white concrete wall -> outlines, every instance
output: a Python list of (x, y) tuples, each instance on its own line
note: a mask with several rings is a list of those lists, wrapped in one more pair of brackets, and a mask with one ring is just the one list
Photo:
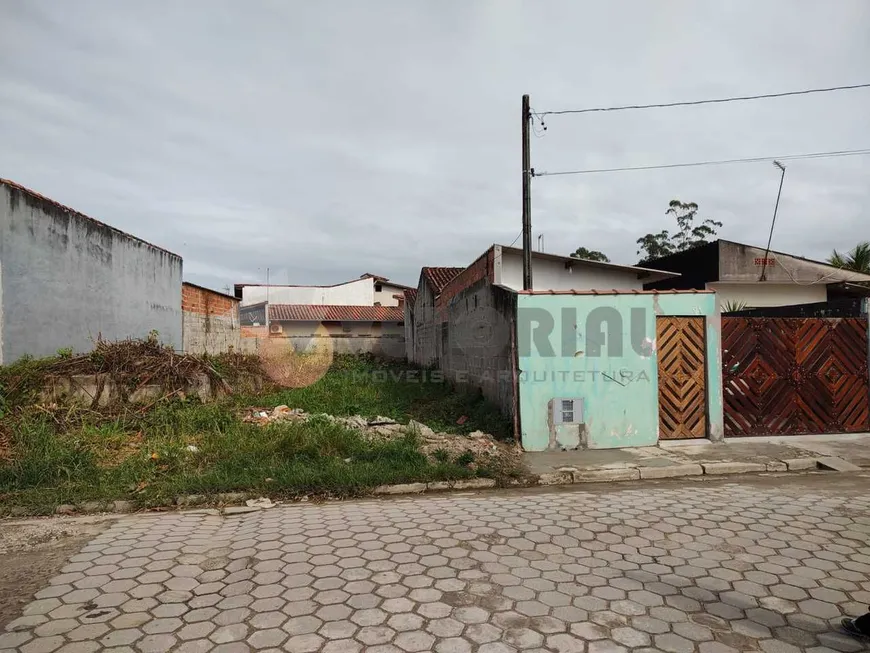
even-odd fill
[(318, 341), (328, 340), (332, 352), (336, 354), (364, 354), (369, 353), (389, 358), (404, 359), (405, 353), (404, 326), (396, 322), (356, 322), (328, 323), (292, 321), (272, 322), (271, 324), (280, 324), (282, 328), (281, 335), (271, 334), (270, 339), (288, 340), (298, 350), (306, 350), (318, 346)]
[(0, 183), (0, 261), (2, 265), (2, 347), (0, 362), (10, 363), (27, 354), (39, 357), (55, 354), (58, 349), (71, 347), (78, 352), (90, 351), (96, 338), (114, 341), (130, 337), (143, 338), (156, 329), (161, 341), (176, 348), (182, 347), (181, 285), (182, 281), (182, 259), (178, 256), (14, 186)]
[[(404, 287), (395, 286), (388, 283), (381, 283), (382, 291), (373, 291), (374, 303), (380, 303), (381, 306), (398, 306), (400, 301), (393, 296), (396, 295), (402, 295), (404, 291)], [(378, 285), (376, 281), (374, 285)]]
[[(534, 290), (555, 290), (632, 289), (643, 290), (643, 281), (638, 279), (635, 272), (593, 267), (585, 265), (579, 259), (570, 270), (566, 269), (564, 262), (532, 257), (532, 278)], [(511, 252), (502, 251), (501, 284), (516, 290), (523, 290), (522, 255)]]
[[(243, 286), (241, 305), (246, 306), (268, 300), (271, 304), (341, 305), (373, 306), (374, 302), (374, 285), (371, 278), (366, 278), (335, 286), (324, 287), (310, 286), (269, 286), (267, 291), (267, 286)], [(398, 305), (397, 301), (393, 300), (393, 306)]]
[(718, 282), (705, 284), (708, 290), (715, 290), (719, 303), (720, 308), (730, 301), (744, 303), (747, 308), (771, 307), (813, 303), (827, 301), (827, 292), (825, 284), (802, 285), (764, 282), (746, 283), (736, 283)]

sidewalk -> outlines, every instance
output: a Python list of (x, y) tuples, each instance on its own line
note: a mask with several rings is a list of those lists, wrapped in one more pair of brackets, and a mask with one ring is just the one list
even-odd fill
[(540, 476), (542, 483), (565, 483), (591, 481), (620, 480), (739, 473), (801, 471), (824, 469), (853, 472), (861, 467), (870, 467), (870, 434), (856, 434), (762, 437), (726, 439), (724, 443), (712, 443), (707, 440), (690, 440), (662, 441), (659, 446), (624, 449), (607, 449), (525, 453), (524, 460), (531, 473)]

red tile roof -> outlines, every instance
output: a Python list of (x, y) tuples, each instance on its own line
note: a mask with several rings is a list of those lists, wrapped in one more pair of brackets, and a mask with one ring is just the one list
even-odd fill
[(407, 304), (412, 305), (415, 303), (417, 295), (417, 289), (405, 289), (404, 292), (404, 299)]
[(436, 295), (440, 293), (443, 289), (452, 279), (465, 270), (463, 267), (423, 267), (422, 272), (424, 276), (429, 283)]
[(402, 322), (404, 318), (404, 310), (400, 307), (337, 305), (313, 305), (271, 304), (269, 315), (271, 321), (351, 321), (374, 322)]

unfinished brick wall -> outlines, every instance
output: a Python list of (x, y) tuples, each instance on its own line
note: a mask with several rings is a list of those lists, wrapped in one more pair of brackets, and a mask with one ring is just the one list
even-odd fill
[(240, 337), (239, 301), (226, 295), (186, 282), (182, 284), (183, 348), (185, 352), (199, 354), (205, 353), (214, 354), (240, 349)]

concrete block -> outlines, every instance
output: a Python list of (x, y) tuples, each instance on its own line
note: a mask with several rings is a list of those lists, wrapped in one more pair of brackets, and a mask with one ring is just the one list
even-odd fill
[(120, 513), (127, 513), (134, 512), (136, 508), (135, 502), (124, 500), (117, 500), (112, 503), (112, 508), (113, 512)]
[(789, 471), (813, 470), (818, 469), (817, 460), (816, 458), (798, 458), (794, 459), (786, 459), (782, 461), (786, 466)]
[(571, 472), (554, 472), (550, 473), (544, 473), (539, 476), (539, 485), (553, 485), (570, 484), (574, 482), (573, 475)]
[(573, 483), (602, 482), (634, 480), (640, 479), (640, 471), (636, 468), (617, 468), (613, 469), (584, 470), (573, 473)]
[(843, 472), (850, 471), (859, 471), (862, 469), (856, 465), (839, 457), (824, 457), (816, 459), (818, 467), (821, 469)]
[(426, 491), (427, 487), (427, 483), (407, 483), (409, 484), (386, 485), (375, 487), (374, 494), (379, 495), (389, 495), (412, 494), (421, 493)]
[(638, 468), (639, 470), (641, 479), (654, 479), (701, 475), (703, 474), (703, 470), (700, 464), (682, 464), (678, 465), (674, 465), (650, 467), (643, 466)]
[(450, 490), (452, 486), (449, 482), (443, 481), (437, 482), (431, 482), (427, 484), (427, 491), (445, 491)]
[(766, 463), (766, 470), (769, 472), (782, 472), (787, 471), (787, 466), (784, 462), (778, 461), (774, 461)]
[(737, 462), (714, 462), (710, 463), (701, 463), (705, 474), (710, 475), (734, 474), (762, 472), (766, 471), (766, 465), (759, 463)]
[(73, 514), (77, 511), (74, 505), (67, 504), (63, 504), (57, 506), (55, 510), (55, 514), (62, 515), (68, 515)]
[(237, 506), (231, 506), (223, 509), (223, 515), (232, 515), (245, 514), (249, 513), (258, 512), (263, 509), (259, 507)]
[(480, 489), (491, 488), (496, 486), (496, 482), (494, 479), (484, 478), (474, 478), (472, 479), (459, 480), (454, 483), (453, 488), (457, 490)]

